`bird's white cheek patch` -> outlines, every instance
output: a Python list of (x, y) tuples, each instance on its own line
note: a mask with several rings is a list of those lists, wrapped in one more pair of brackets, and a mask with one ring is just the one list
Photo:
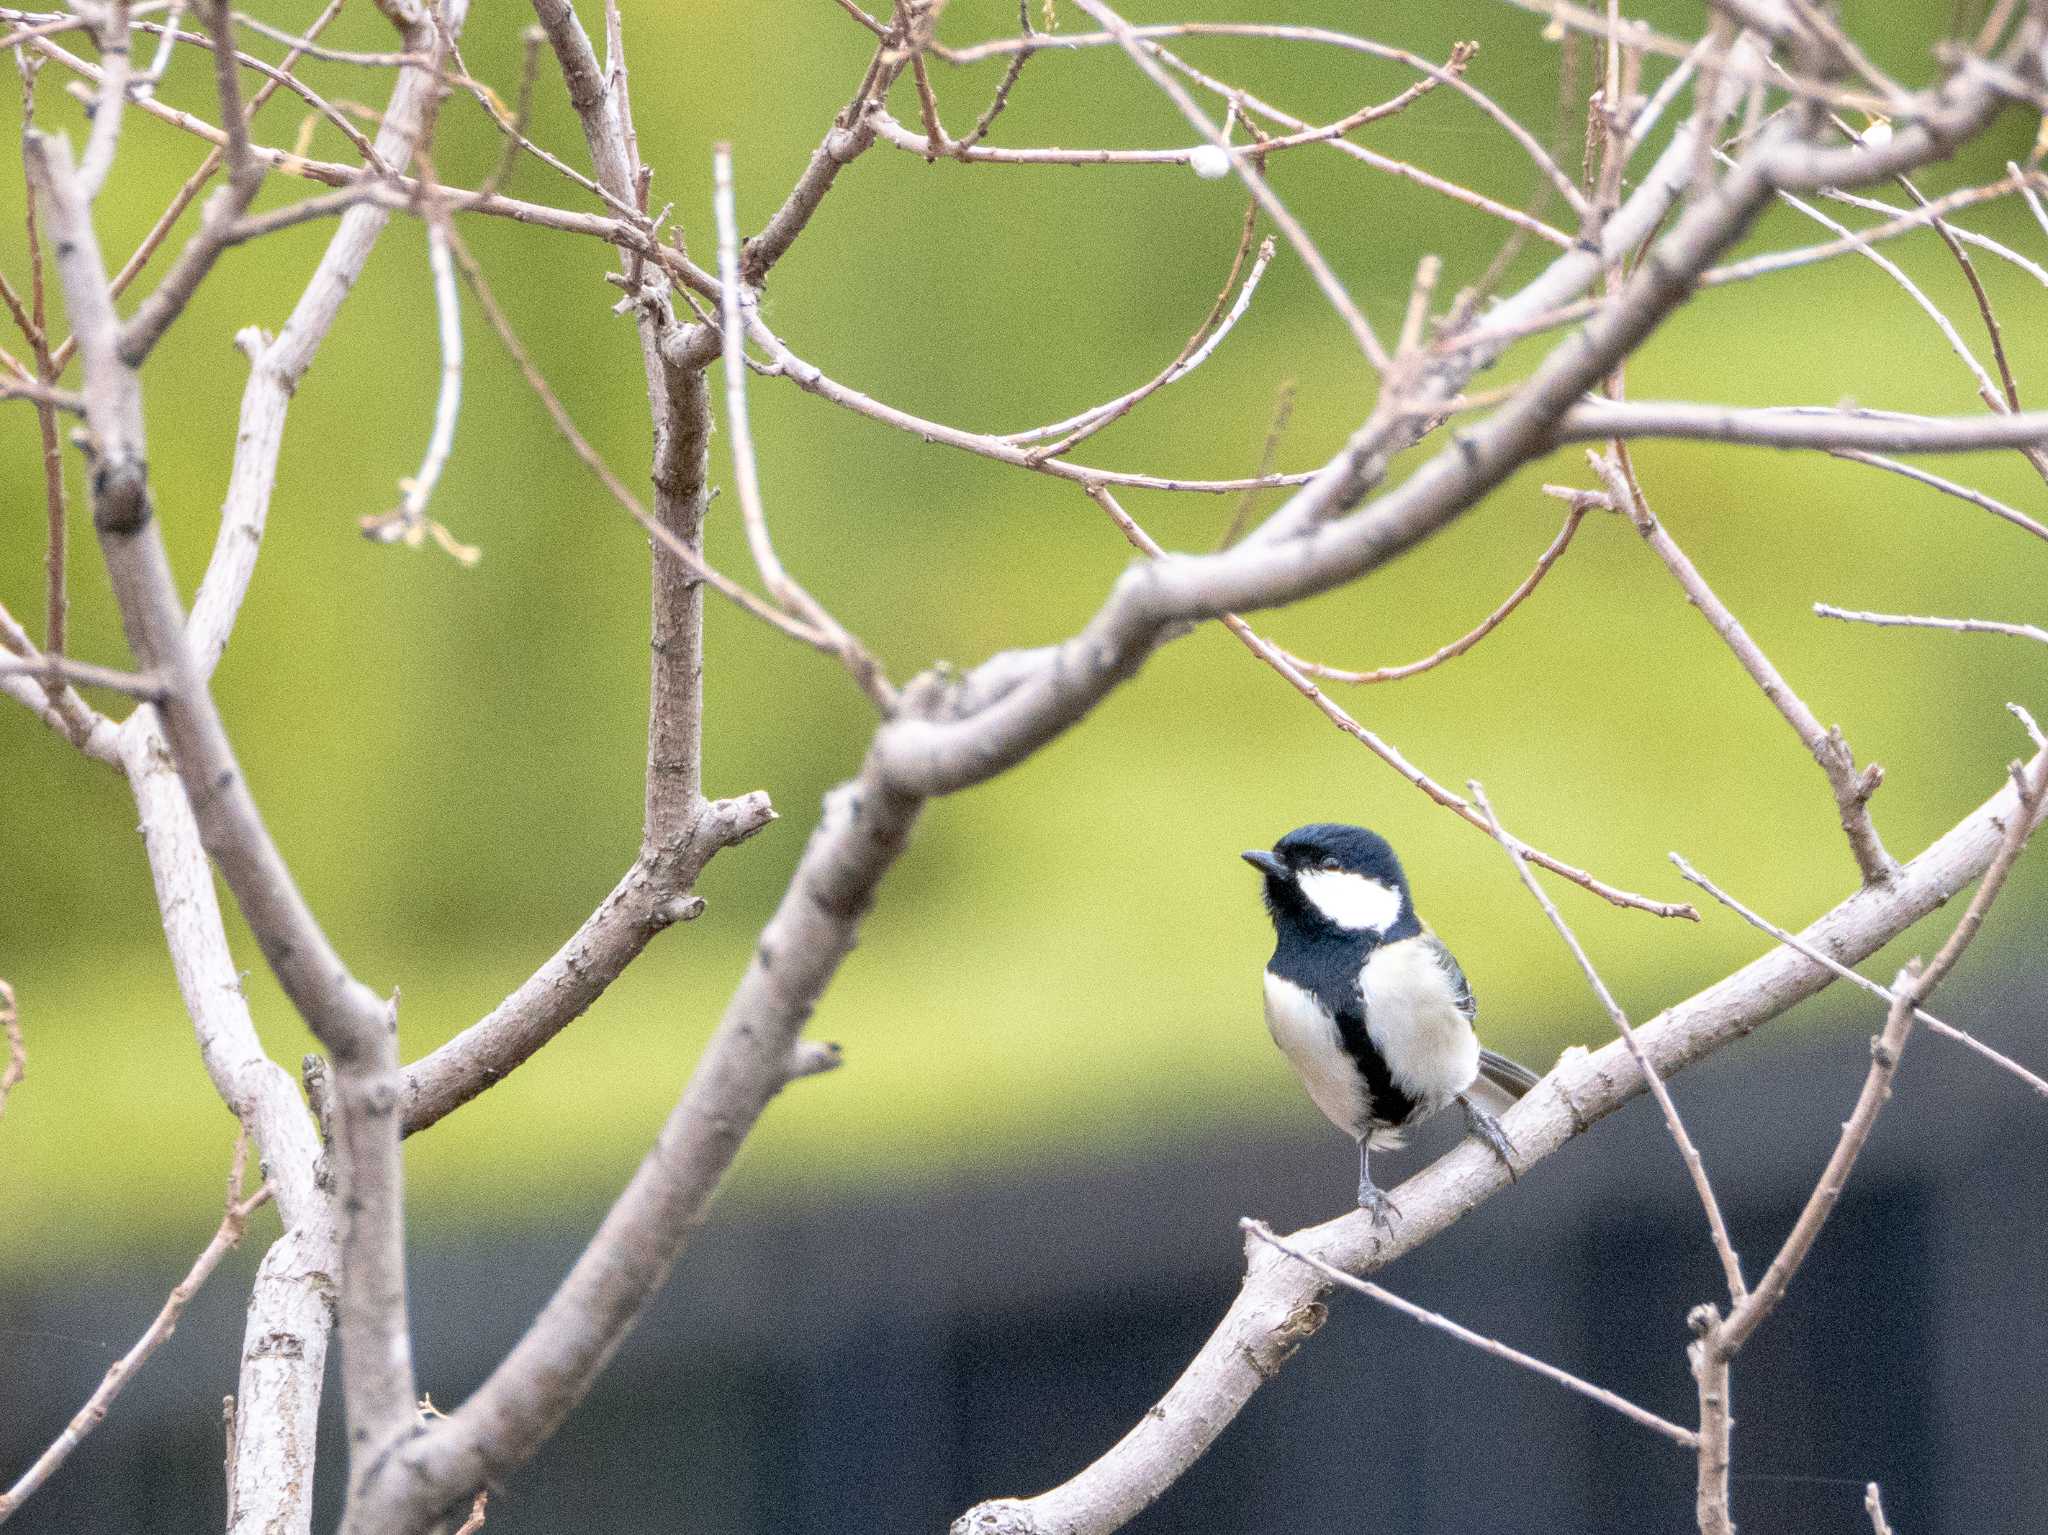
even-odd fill
[(1297, 883), (1304, 894), (1329, 921), (1345, 929), (1384, 932), (1398, 920), (1402, 906), (1399, 892), (1382, 882), (1354, 872), (1313, 870), (1298, 875)]

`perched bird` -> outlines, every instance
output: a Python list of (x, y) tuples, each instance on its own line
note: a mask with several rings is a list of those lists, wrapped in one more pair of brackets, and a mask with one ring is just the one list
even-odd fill
[(1359, 1146), (1358, 1203), (1381, 1225), (1398, 1212), (1369, 1176), (1369, 1151), (1401, 1144), (1402, 1131), (1457, 1101), (1471, 1130), (1513, 1170), (1513, 1148), (1495, 1117), (1534, 1086), (1539, 1078), (1517, 1063), (1480, 1047), (1472, 1026), (1477, 1004), (1462, 971), (1444, 944), (1418, 920), (1403, 869), (1386, 840), (1363, 827), (1326, 823), (1304, 826), (1283, 837), (1271, 851), (1247, 851), (1241, 856), (1264, 874), (1264, 898), (1278, 938), (1264, 975), (1265, 1016), (1272, 1036), (1323, 1113)]

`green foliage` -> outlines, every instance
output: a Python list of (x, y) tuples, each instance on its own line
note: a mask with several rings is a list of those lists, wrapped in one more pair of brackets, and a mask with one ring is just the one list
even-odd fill
[[(1147, 1141), (1311, 1114), (1258, 1026), (1255, 977), (1268, 937), (1238, 852), (1313, 818), (1370, 822), (1406, 854), (1424, 910), (1472, 974), (1490, 1042), (1539, 1062), (1608, 1028), (1497, 849), (1416, 794), (1212, 627), (1167, 650), (1084, 727), (999, 782), (934, 807), (814, 1027), (848, 1049), (843, 1072), (797, 1085), (757, 1133), (739, 1180), (757, 1197), (790, 1198), (1016, 1160), (1114, 1158)], [(433, 514), (485, 552), (479, 567), (360, 539), (355, 519), (390, 507), (423, 446), (439, 370), (422, 234), (397, 220), (296, 399), (258, 577), (217, 683), (225, 718), (274, 832), (339, 947), (372, 985), (399, 988), (409, 1057), (480, 1016), (576, 926), (634, 852), (646, 691), (644, 541), (565, 450), (472, 306), (462, 427)], [(1514, 830), (1622, 886), (1682, 899), (1671, 846), (1781, 920), (1800, 922), (1847, 891), (1854, 875), (1821, 774), (1624, 523), (1598, 516), (1530, 604), (1464, 660), (1342, 701), (1444, 783), (1480, 777)], [(877, 147), (849, 169), (768, 290), (770, 323), (828, 373), (908, 409), (974, 428), (1014, 431), (1121, 392), (1168, 360), (1215, 296), (1243, 210), (1238, 190), (1173, 168), (963, 168)], [(40, 1238), (0, 1245), (0, 1265), (208, 1226), (232, 1130), (189, 1045), (124, 787), (10, 707), (0, 713), (0, 969), (18, 988), (33, 1068), (0, 1124), (0, 1226)], [(1657, 512), (1816, 710), (1890, 771), (1875, 814), (1894, 851), (1908, 856), (1992, 790), (2022, 741), (2001, 705), (2016, 697), (2046, 713), (2037, 655), (2005, 639), (1855, 629), (1814, 620), (1809, 603), (2034, 620), (2041, 551), (2017, 530), (1873, 470), (1823, 459), (1649, 444), (1636, 455)], [(667, 1111), (795, 860), (823, 790), (857, 765), (872, 715), (837, 668), (718, 604), (708, 620), (707, 786), (769, 790), (783, 823), (711, 866), (702, 921), (671, 934), (533, 1065), (411, 1146), (413, 1208), (423, 1230), (534, 1218), (610, 1197)], [(926, 444), (758, 378), (751, 394), (767, 499), (784, 559), (896, 675), (1058, 638), (1085, 621), (1130, 553), (1079, 490)], [(642, 148), (698, 259), (710, 259), (709, 143), (734, 142), (744, 224), (768, 216), (864, 67), (867, 35), (830, 5), (627, 7)], [(1710, 293), (1671, 323), (1629, 371), (1630, 394), (1971, 411), (1971, 383), (1928, 321), (1868, 263), (1845, 262)], [(1249, 472), (1282, 380), (1300, 385), (1283, 465), (1318, 464), (1369, 409), (1372, 380), (1285, 247), (1246, 320), (1203, 368), (1079, 451), (1083, 461), (1202, 477)], [(279, 324), (330, 231), (313, 225), (231, 253), (146, 373), (152, 471), (187, 592), (210, 548), (243, 382), (233, 331)], [(1562, 515), (1538, 484), (1592, 482), (1569, 449), (1370, 581), (1261, 623), (1295, 650), (1345, 665), (1408, 661), (1470, 627), (1523, 575)], [(587, 433), (628, 481), (641, 481), (649, 442), (637, 351), (597, 245), (474, 218), (463, 226), (519, 330)], [(1479, 276), (1502, 238), (1491, 220), (1312, 149), (1277, 162), (1272, 179), (1386, 334), (1424, 251), (1445, 257), (1444, 296)], [(1118, 54), (1034, 58), (993, 142), (1172, 144), (1190, 134)], [(1626, 1005), (1642, 1017), (1761, 949), (1732, 917), (1664, 924), (1566, 889), (1559, 898)], [(1532, 124), (1554, 117), (1554, 56), (1528, 14), (1480, 3), (1406, 8), (1380, 34), (1439, 57), (1459, 35), (1485, 41), (1472, 78)], [(1394, 94), (1410, 76), (1330, 49), (1194, 40), (1185, 53), (1313, 119)], [(1520, 204), (1535, 176), (1500, 132), (1442, 91), (1363, 140)], [(0, 409), (0, 601), (38, 627), (43, 511), (32, 414)], [(99, 221), (118, 260), (202, 153), (193, 140), (132, 113)], [(72, 463), (74, 652), (125, 661)], [(1134, 495), (1127, 504), (1170, 547), (1211, 547), (1235, 499)], [(473, 101), (446, 104), (436, 165), (449, 182), (474, 184), (499, 152)], [(2023, 387), (2038, 379), (2041, 289), (1986, 259)], [(1925, 234), (1896, 248), (1977, 345), (1979, 332), (1954, 265)], [(237, 928), (264, 1038), (289, 1063), (310, 1043)], [(519, 47), (500, 7), (479, 7), (468, 63), (510, 97)], [(949, 123), (964, 130), (1001, 74), (996, 63), (934, 75)], [(2040, 480), (2013, 455), (1967, 463), (1972, 483), (2038, 511)], [(544, 62), (534, 135), (580, 164), (579, 130)], [(1928, 190), (1990, 175), (2033, 136), (2017, 116)], [(24, 287), (17, 180), (0, 187), (0, 265)], [(944, 17), (951, 39), (999, 34), (1015, 12), (961, 0)], [(327, 64), (306, 70), (331, 95), (375, 100), (386, 77)], [(507, 190), (581, 209), (584, 196), (528, 161)], [(2002, 204), (1968, 222), (2039, 254), (2040, 230)], [(713, 506), (712, 558), (749, 571), (730, 500)], [(54, 67), (41, 83), (43, 119), (82, 135)], [(389, 46), (367, 6), (335, 29), (340, 46)], [(203, 103), (205, 63), (185, 58), (164, 95)], [(267, 108), (258, 136), (288, 144), (297, 124), (288, 97)], [(1754, 248), (1822, 238), (1780, 213)], [(304, 194), (274, 176), (265, 206)]]

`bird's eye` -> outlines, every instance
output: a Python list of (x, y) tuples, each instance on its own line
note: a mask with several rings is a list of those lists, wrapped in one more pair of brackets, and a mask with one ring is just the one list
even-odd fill
[(1325, 856), (1319, 862), (1317, 866), (1320, 870), (1327, 872), (1337, 872), (1341, 867), (1339, 859), (1334, 856)]

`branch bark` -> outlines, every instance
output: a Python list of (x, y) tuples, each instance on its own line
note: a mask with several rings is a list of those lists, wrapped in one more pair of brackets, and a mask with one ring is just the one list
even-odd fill
[[(1200, 1457), (1254, 1394), (1321, 1325), (1326, 1278), (1262, 1247), (1248, 1252), (1246, 1280), (1221, 1323), (1166, 1395), (1105, 1455), (1070, 1480), (1035, 1497), (994, 1499), (971, 1508), (952, 1525), (954, 1535), (1107, 1535), (1154, 1501)], [(1864, 886), (1803, 931), (1804, 942), (1854, 963), (1879, 950), (1988, 870), (2021, 806), (2010, 782), (1882, 886)], [(1357, 1277), (1376, 1271), (1430, 1239), (1510, 1184), (1509, 1175), (1489, 1150), (1468, 1141), (1417, 1175), (1397, 1192), (1404, 1220), (1388, 1233), (1357, 1212), (1288, 1237), (1289, 1245)], [(1652, 1069), (1665, 1079), (1770, 1021), (1827, 986), (1833, 975), (1790, 949), (1776, 949), (1641, 1026), (1636, 1032)], [(1503, 1121), (1527, 1169), (1648, 1088), (1646, 1078), (1619, 1039), (1589, 1054), (1573, 1050)], [(2048, 753), (2041, 753), (2031, 771), (2048, 769)]]

